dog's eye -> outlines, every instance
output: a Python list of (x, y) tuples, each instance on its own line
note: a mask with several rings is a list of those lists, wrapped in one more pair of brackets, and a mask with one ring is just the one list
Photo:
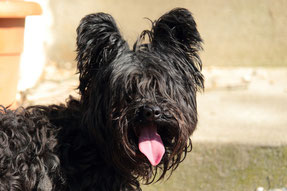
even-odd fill
[(125, 99), (126, 103), (128, 104), (132, 102), (132, 98), (130, 96), (126, 96)]

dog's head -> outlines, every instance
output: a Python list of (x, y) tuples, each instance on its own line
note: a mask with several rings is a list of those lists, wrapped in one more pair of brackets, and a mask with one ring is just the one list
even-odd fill
[(77, 57), (80, 80), (79, 89), (84, 110), (83, 118), (84, 126), (87, 127), (92, 139), (96, 142), (104, 157), (116, 166), (124, 173), (131, 174), (135, 177), (140, 177), (148, 182), (152, 182), (158, 169), (162, 169), (159, 179), (163, 178), (168, 170), (173, 171), (184, 158), (191, 147), (190, 137), (197, 124), (197, 115), (196, 92), (203, 88), (203, 77), (201, 73), (201, 61), (198, 54), (202, 41), (194, 20), (190, 12), (182, 8), (177, 8), (165, 14), (152, 24), (152, 29), (143, 31), (131, 51), (128, 44), (122, 37), (111, 15), (101, 13), (89, 15), (82, 19), (77, 31)]

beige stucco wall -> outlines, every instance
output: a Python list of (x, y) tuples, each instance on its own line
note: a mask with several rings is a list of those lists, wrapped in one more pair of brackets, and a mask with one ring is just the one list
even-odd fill
[(204, 47), (205, 51), (201, 54), (205, 66), (287, 66), (287, 0), (121, 0), (49, 0), (48, 10), (51, 12), (52, 20), (51, 27), (49, 28), (53, 41), (46, 46), (48, 60), (58, 62), (56, 63), (74, 62), (75, 54), (75, 48), (76, 28), (81, 18), (87, 14), (102, 11), (112, 14), (116, 20), (125, 38), (131, 45), (143, 29), (150, 29), (150, 22), (143, 17), (147, 17), (153, 20), (157, 18), (169, 10), (175, 7), (184, 7), (192, 11), (198, 24), (199, 30), (205, 42)]

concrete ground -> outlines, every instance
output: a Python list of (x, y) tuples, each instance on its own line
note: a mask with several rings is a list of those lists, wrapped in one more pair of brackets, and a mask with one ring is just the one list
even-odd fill
[[(235, 143), (277, 146), (287, 144), (287, 68), (220, 68), (205, 68), (204, 73), (206, 81), (205, 85), (206, 87), (204, 92), (198, 94), (198, 99), (199, 121), (198, 127), (193, 136), (193, 140), (198, 142)], [(18, 97), (20, 104), (26, 105), (35, 104), (48, 104), (62, 102), (71, 94), (77, 96), (75, 89), (78, 84), (78, 77), (74, 75), (75, 71), (69, 68), (58, 70), (55, 66), (50, 66), (46, 68), (42, 79), (36, 87), (25, 92), (19, 93)]]
[(206, 70), (206, 91), (198, 96), (199, 120), (198, 128), (194, 135), (194, 140), (199, 141), (222, 142), (230, 142), (247, 144), (268, 145), (276, 146), (277, 145), (287, 144), (287, 68), (270, 69), (262, 68), (253, 69), (249, 68), (234, 69), (220, 68)]

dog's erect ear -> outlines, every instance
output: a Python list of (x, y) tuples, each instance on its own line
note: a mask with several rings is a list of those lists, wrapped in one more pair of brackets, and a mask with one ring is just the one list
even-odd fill
[(201, 50), (201, 44), (202, 40), (198, 31), (197, 26), (193, 18), (191, 13), (186, 9), (182, 8), (176, 8), (167, 13), (162, 16), (154, 23), (153, 30), (153, 37), (152, 42), (155, 46), (159, 45), (170, 46), (178, 45), (185, 49), (192, 49)]
[(79, 89), (82, 95), (86, 93), (85, 92), (89, 87), (93, 78), (101, 68), (112, 62), (118, 56), (124, 52), (129, 49), (127, 43), (122, 37), (114, 20), (111, 15), (103, 13), (97, 13), (88, 15), (82, 19), (78, 28), (77, 29), (77, 65), (80, 75), (80, 82)]
[(198, 54), (198, 50), (202, 50), (202, 40), (197, 28), (196, 22), (194, 20), (191, 13), (187, 9), (183, 8), (176, 8), (165, 14), (153, 23), (153, 27), (151, 31), (150, 39), (152, 47), (168, 54), (168, 49), (170, 52), (180, 56), (177, 57), (177, 61), (179, 57), (183, 60), (184, 58), (184, 65), (178, 65), (180, 71), (185, 71), (189, 69), (192, 74), (192, 78), (197, 86), (197, 88), (203, 88), (203, 77), (200, 71), (202, 67), (201, 60)]

